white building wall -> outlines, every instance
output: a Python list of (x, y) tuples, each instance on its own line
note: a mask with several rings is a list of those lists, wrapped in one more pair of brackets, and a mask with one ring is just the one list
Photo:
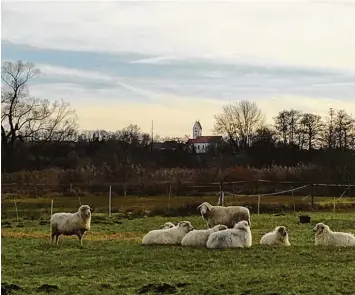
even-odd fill
[(208, 149), (209, 143), (194, 143), (194, 146), (196, 153), (206, 153)]

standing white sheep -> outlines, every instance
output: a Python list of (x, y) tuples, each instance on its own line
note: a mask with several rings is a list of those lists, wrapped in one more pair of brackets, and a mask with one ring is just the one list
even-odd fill
[(161, 226), (162, 229), (166, 229), (175, 227), (175, 224), (171, 222), (166, 222), (165, 224)]
[(178, 225), (172, 228), (153, 230), (149, 232), (143, 237), (142, 241), (142, 245), (157, 244), (167, 245), (167, 244), (171, 245), (174, 244), (181, 244), (181, 241), (184, 236), (189, 232), (193, 230), (194, 228), (189, 221), (182, 221), (178, 223)]
[(90, 230), (91, 220), (91, 210), (90, 206), (86, 205), (81, 205), (76, 213), (56, 213), (52, 215), (50, 220), (51, 228), (51, 245), (54, 241), (55, 237), (57, 245), (59, 241), (59, 237), (61, 234), (66, 235), (75, 235), (79, 237), (81, 247), (83, 247), (82, 240), (84, 235), (86, 231)]
[(271, 232), (267, 233), (261, 237), (260, 244), (263, 245), (280, 245), (289, 246), (291, 245), (288, 238), (288, 232), (286, 227), (284, 226), (278, 226)]
[(208, 239), (206, 244), (207, 248), (215, 249), (216, 248), (222, 249), (227, 248), (236, 248), (251, 247), (252, 243), (252, 237), (251, 233), (250, 228), (247, 221), (243, 220), (235, 224), (234, 228), (216, 232), (211, 234)]
[(225, 225), (231, 228), (238, 222), (243, 220), (248, 221), (250, 228), (251, 224), (250, 217), (250, 212), (248, 208), (241, 206), (229, 206), (225, 207), (221, 206), (213, 206), (207, 202), (200, 204), (197, 209), (199, 209), (202, 217), (207, 223), (207, 227), (211, 228), (216, 225), (221, 224)]
[(355, 246), (355, 237), (354, 235), (350, 233), (340, 232), (334, 232), (330, 230), (329, 226), (324, 224), (325, 223), (317, 223), (313, 229), (315, 233), (315, 244), (316, 246), (320, 245), (325, 246), (344, 247), (349, 246)]
[(186, 246), (205, 247), (208, 239), (210, 235), (211, 234), (218, 231), (226, 230), (228, 226), (222, 225), (217, 225), (212, 228), (204, 230), (195, 230), (191, 231), (185, 235), (181, 242), (181, 245)]

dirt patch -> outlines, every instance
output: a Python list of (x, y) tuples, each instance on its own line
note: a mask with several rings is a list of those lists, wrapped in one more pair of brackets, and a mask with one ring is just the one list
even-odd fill
[(57, 291), (59, 288), (59, 287), (55, 285), (44, 284), (37, 289), (37, 290), (41, 292), (47, 292), (45, 293), (53, 292)]
[(149, 284), (144, 286), (140, 289), (138, 290), (138, 294), (144, 294), (150, 292), (152, 292), (156, 294), (173, 294), (177, 292), (177, 288), (181, 288), (185, 287), (189, 285), (189, 283), (179, 283), (175, 285), (164, 283), (160, 284)]
[(6, 295), (14, 294), (13, 293), (14, 291), (18, 291), (23, 290), (21, 287), (15, 284), (2, 283), (1, 286), (1, 294)]
[(8, 221), (3, 221), (5, 222), (1, 222), (1, 226), (4, 228), (12, 228), (12, 223)]

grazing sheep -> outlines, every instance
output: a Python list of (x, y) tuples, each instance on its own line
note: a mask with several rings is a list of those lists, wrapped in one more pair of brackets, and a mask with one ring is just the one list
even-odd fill
[(338, 247), (355, 246), (355, 237), (354, 235), (350, 233), (340, 232), (334, 232), (330, 230), (329, 226), (324, 224), (325, 223), (317, 223), (313, 229), (315, 233), (315, 245), (330, 246)]
[(244, 220), (248, 221), (250, 228), (251, 224), (250, 217), (250, 212), (248, 208), (241, 206), (229, 206), (225, 207), (221, 206), (213, 206), (207, 202), (200, 204), (197, 209), (199, 209), (202, 217), (207, 223), (207, 227), (210, 228), (216, 225), (221, 224), (225, 225), (231, 228), (238, 222)]
[(175, 227), (175, 224), (171, 222), (166, 222), (165, 224), (161, 226), (162, 229), (166, 229)]
[(290, 246), (291, 244), (289, 243), (288, 234), (287, 228), (284, 226), (278, 226), (271, 232), (267, 233), (261, 237), (260, 244), (263, 245), (279, 245)]
[(235, 224), (234, 228), (216, 232), (211, 234), (208, 239), (206, 244), (207, 248), (215, 249), (216, 248), (222, 249), (227, 248), (236, 248), (251, 247), (252, 243), (252, 237), (251, 233), (250, 228), (247, 221), (243, 220)]
[(80, 241), (81, 247), (83, 247), (82, 240), (85, 232), (90, 230), (91, 220), (91, 210), (90, 206), (86, 205), (81, 205), (76, 213), (56, 213), (52, 215), (50, 220), (51, 228), (51, 245), (53, 242), (55, 237), (57, 245), (59, 241), (59, 237), (61, 234), (66, 235), (77, 235)]
[(143, 238), (142, 243), (143, 245), (156, 244), (168, 245), (177, 244), (181, 244), (181, 241), (184, 236), (189, 232), (193, 230), (194, 228), (189, 221), (181, 221), (175, 227), (171, 228), (155, 230), (153, 230), (147, 233)]
[(227, 226), (223, 225), (217, 225), (212, 228), (205, 230), (194, 230), (186, 234), (183, 238), (181, 242), (181, 245), (186, 246), (205, 247), (207, 241), (210, 234), (218, 231), (222, 231), (227, 229)]

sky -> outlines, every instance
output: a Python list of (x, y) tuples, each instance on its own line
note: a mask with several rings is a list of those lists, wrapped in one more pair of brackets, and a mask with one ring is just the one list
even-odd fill
[(154, 133), (164, 136), (192, 136), (192, 128), (196, 119), (200, 120), (204, 135), (212, 135), (215, 114), (220, 113), (223, 105), (244, 99), (255, 101), (265, 114), (269, 123), (279, 111), (293, 108), (324, 115), (330, 107), (344, 109), (355, 116), (355, 1), (223, 1), (167, 1), (161, 2), (135, 1), (18, 1), (3, 0), (1, 4), (1, 61), (15, 61), (20, 60), (33, 62), (41, 70), (41, 74), (28, 85), (31, 95), (41, 98), (66, 100), (76, 109), (81, 129), (114, 131), (132, 124), (138, 124), (144, 132), (149, 132), (154, 119)]

